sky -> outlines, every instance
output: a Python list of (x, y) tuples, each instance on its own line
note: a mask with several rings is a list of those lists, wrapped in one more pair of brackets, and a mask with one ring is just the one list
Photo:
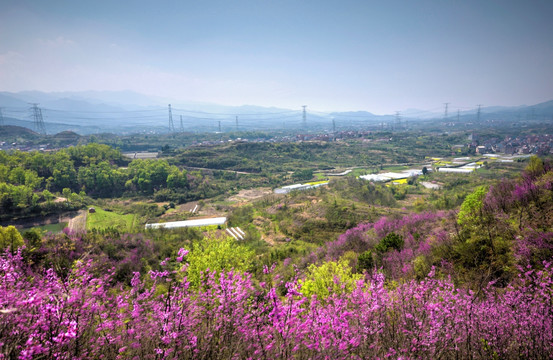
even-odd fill
[(378, 114), (388, 114), (409, 109), (439, 111), (448, 102), (450, 111), (473, 109), (478, 105), (531, 105), (553, 99), (553, 1), (549, 0), (334, 0), (265, 0), (123, 1), (1, 0), (0, 5), (0, 91), (36, 90), (45, 92), (103, 90), (130, 90), (149, 95), (186, 101), (214, 103), (225, 105), (254, 105), (298, 109), (304, 104), (310, 109), (324, 111), (368, 111)]

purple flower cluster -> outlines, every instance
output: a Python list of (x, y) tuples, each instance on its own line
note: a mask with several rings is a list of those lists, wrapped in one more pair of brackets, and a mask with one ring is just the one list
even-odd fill
[[(553, 357), (553, 296), (552, 263), (545, 263), (542, 270), (525, 269), (509, 286), (499, 291), (490, 286), (477, 293), (456, 288), (450, 280), (433, 278), (433, 270), (424, 281), (408, 281), (391, 288), (385, 286), (384, 275), (377, 273), (358, 283), (353, 292), (332, 295), (323, 301), (304, 297), (299, 290), (301, 285), (295, 281), (286, 284), (287, 294), (280, 298), (274, 286), (264, 284), (256, 285), (249, 274), (204, 272), (199, 288), (192, 288), (186, 278), (186, 264), (178, 271), (151, 271), (148, 279), (135, 272), (129, 288), (114, 284), (112, 272), (100, 278), (92, 275), (90, 262), (77, 262), (65, 280), (60, 279), (53, 270), (35, 273), (25, 264), (21, 251), (12, 254), (8, 251), (0, 256), (0, 358), (121, 359), (305, 358), (359, 359), (370, 358), (525, 358), (544, 359)], [(267, 268), (265, 275), (270, 285), (271, 269)], [(181, 250), (178, 258), (186, 257), (186, 251)]]
[(398, 251), (390, 251), (383, 255), (381, 265), (384, 271), (390, 278), (395, 279), (409, 277), (413, 274), (413, 267), (412, 262), (418, 255), (429, 256), (434, 245), (448, 241), (449, 237), (444, 229), (444, 220), (447, 214), (443, 212), (412, 213), (399, 218), (382, 217), (374, 223), (361, 224), (348, 230), (335, 241), (327, 243), (324, 248), (320, 249), (318, 254), (314, 254), (308, 259), (314, 262), (319, 258), (324, 258), (320, 252), (326, 252), (326, 260), (337, 260), (348, 251), (359, 253), (373, 249), (388, 233), (396, 233), (404, 239), (404, 247)]

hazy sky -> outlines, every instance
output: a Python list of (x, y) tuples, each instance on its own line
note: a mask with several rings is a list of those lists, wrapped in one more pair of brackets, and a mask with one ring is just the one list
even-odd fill
[(121, 1), (0, 0), (0, 91), (39, 90), (43, 91), (128, 90), (186, 101), (198, 101), (234, 105), (250, 104), (298, 109), (306, 103), (311, 110), (365, 110), (377, 113), (389, 113), (410, 108), (437, 110), (450, 101), (450, 110), (474, 108), (476, 104), (495, 105), (529, 105), (553, 99), (553, 0), (509, 0), (397, 0), (333, 1), (271, 0)]

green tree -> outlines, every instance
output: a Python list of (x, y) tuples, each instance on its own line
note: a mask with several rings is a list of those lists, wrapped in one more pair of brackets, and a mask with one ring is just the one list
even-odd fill
[(525, 169), (526, 173), (532, 175), (530, 176), (536, 177), (544, 173), (544, 164), (542, 160), (537, 156), (534, 155), (530, 157), (529, 163)]
[(13, 253), (19, 246), (25, 245), (23, 239), (21, 235), (15, 227), (10, 225), (11, 226), (4, 227), (0, 226), (0, 249), (4, 250), (9, 247)]
[(37, 228), (33, 228), (29, 230), (28, 230), (23, 233), (23, 238), (27, 240), (28, 248), (29, 246), (31, 251), (36, 249), (40, 246), (42, 239), (42, 235), (41, 231)]
[(488, 191), (487, 186), (480, 186), (471, 194), (467, 195), (464, 201), (461, 206), (460, 210), (457, 217), (457, 221), (459, 225), (464, 226), (479, 220), (478, 218), (482, 217), (483, 201)]
[(313, 178), (313, 170), (309, 169), (306, 169), (302, 170), (298, 170), (293, 173), (291, 177), (295, 180), (303, 181), (301, 180), (309, 180)]
[(393, 232), (389, 232), (380, 242), (380, 243), (375, 246), (375, 249), (379, 252), (383, 253), (386, 252), (391, 249), (397, 250), (401, 250), (402, 249), (404, 244), (404, 240), (403, 237)]
[(210, 238), (208, 237), (192, 244), (194, 245), (187, 258), (189, 265), (187, 273), (188, 279), (193, 286), (198, 286), (201, 281), (201, 273), (207, 270), (218, 273), (224, 270), (229, 270), (234, 269), (234, 271), (245, 272), (249, 267), (253, 260), (254, 252), (245, 246), (237, 243), (234, 239), (229, 237), (223, 238)]
[(358, 280), (362, 279), (362, 274), (354, 274), (346, 259), (342, 259), (337, 262), (331, 261), (323, 263), (319, 266), (312, 264), (308, 267), (306, 276), (304, 280), (300, 280), (301, 288), (301, 293), (308, 297), (316, 295), (318, 299), (322, 300), (333, 294), (338, 294), (346, 292), (351, 292), (355, 287)]
[(45, 189), (42, 193), (43, 196), (45, 200), (49, 205), (55, 197), (50, 191), (46, 190)]
[(71, 161), (69, 155), (64, 152), (58, 152), (55, 156), (55, 163), (53, 169), (52, 175), (53, 179), (52, 184), (54, 190), (60, 190), (64, 188), (76, 189), (77, 185), (77, 173), (74, 166), (73, 161)]
[(172, 166), (170, 170), (170, 173), (167, 178), (166, 182), (169, 189), (184, 189), (188, 188), (189, 185), (187, 177), (187, 172), (186, 170), (180, 171), (179, 170), (176, 166)]
[(374, 263), (372, 251), (369, 250), (359, 254), (358, 258), (358, 262), (357, 266), (358, 272), (370, 271), (374, 268)]

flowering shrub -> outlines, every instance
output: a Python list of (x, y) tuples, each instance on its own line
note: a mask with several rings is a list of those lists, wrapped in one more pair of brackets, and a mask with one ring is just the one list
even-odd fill
[(322, 253), (326, 253), (326, 260), (339, 260), (347, 251), (353, 251), (359, 254), (372, 250), (375, 254), (374, 264), (378, 267), (382, 267), (385, 274), (391, 279), (410, 278), (414, 273), (414, 262), (417, 257), (420, 266), (424, 257), (430, 257), (433, 245), (447, 243), (449, 237), (445, 231), (443, 221), (448, 214), (441, 212), (434, 213), (430, 212), (408, 214), (400, 218), (383, 217), (374, 223), (365, 223), (348, 230), (335, 241), (328, 243), (315, 254), (308, 261), (316, 260), (323, 257)]
[[(409, 281), (392, 288), (385, 287), (383, 275), (378, 273), (358, 282), (352, 291), (330, 294), (324, 302), (302, 295), (301, 284), (295, 281), (286, 284), (287, 294), (279, 298), (276, 288), (266, 283), (255, 285), (250, 275), (230, 271), (204, 272), (199, 287), (191, 288), (188, 281), (186, 263), (178, 272), (167, 270), (149, 272), (147, 281), (135, 272), (129, 288), (113, 284), (113, 272), (97, 278), (90, 273), (91, 262), (77, 261), (66, 280), (60, 279), (54, 271), (34, 272), (26, 265), (20, 250), (13, 254), (7, 250), (0, 258), (0, 358), (120, 359), (307, 358), (357, 359), (374, 358), (489, 358), (515, 359), (522, 358), (544, 359), (553, 357), (553, 296), (552, 263), (545, 263), (540, 271), (528, 267), (500, 293), (490, 286), (477, 293), (456, 288), (450, 280), (434, 278), (434, 270), (422, 281)], [(185, 261), (187, 254), (183, 249), (175, 261)]]

